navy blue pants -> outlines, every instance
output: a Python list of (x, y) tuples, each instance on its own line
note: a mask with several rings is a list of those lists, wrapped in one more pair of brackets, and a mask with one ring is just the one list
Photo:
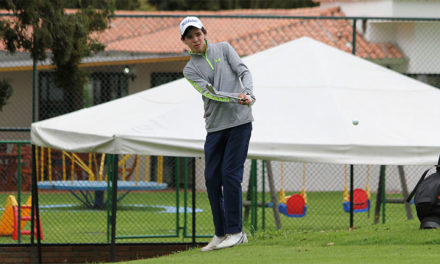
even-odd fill
[(244, 165), (247, 156), (250, 137), (251, 137), (252, 123), (248, 123), (239, 126), (215, 132), (211, 132), (207, 134), (206, 140), (204, 148), (205, 152), (205, 177), (207, 190), (212, 212), (215, 229), (215, 235), (220, 236), (241, 232), (242, 230), (242, 190), (241, 185), (243, 177)]

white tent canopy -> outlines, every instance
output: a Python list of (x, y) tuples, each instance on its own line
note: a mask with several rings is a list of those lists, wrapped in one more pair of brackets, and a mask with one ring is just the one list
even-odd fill
[[(309, 38), (301, 38), (244, 58), (245, 62), (252, 72), (257, 103), (253, 106), (255, 120), (248, 158), (294, 161), (350, 164), (429, 165), (436, 164), (440, 150), (440, 90)], [(172, 156), (202, 156), (206, 132), (204, 128), (202, 97), (185, 79), (176, 81), (113, 101), (32, 124), (31, 135), (33, 144), (76, 152), (129, 153)]]

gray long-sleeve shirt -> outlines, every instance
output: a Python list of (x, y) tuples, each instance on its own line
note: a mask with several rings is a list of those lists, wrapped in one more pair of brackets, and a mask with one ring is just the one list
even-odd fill
[[(207, 48), (205, 54), (197, 54), (191, 53), (191, 58), (184, 68), (183, 73), (185, 77), (202, 95), (204, 103), (204, 115), (207, 132), (213, 132), (241, 125), (253, 121), (252, 110), (251, 106), (239, 104), (237, 99), (227, 97), (230, 96), (236, 97), (243, 92), (254, 101), (252, 77), (249, 70), (229, 43), (223, 42), (212, 44), (207, 42)], [(213, 86), (216, 94), (211, 93), (206, 87), (207, 84)]]

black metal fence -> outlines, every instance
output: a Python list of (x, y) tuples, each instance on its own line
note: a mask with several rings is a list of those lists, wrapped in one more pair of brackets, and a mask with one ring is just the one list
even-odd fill
[[(32, 214), (29, 208), (18, 206), (30, 204), (32, 164), (34, 158), (38, 190), (42, 243), (111, 243), (113, 238), (117, 242), (173, 242), (206, 241), (214, 232), (204, 181), (204, 161), (199, 158), (162, 157), (138, 155), (119, 155), (115, 157), (101, 153), (73, 153), (39, 147), (32, 153), (30, 143), (29, 128), (33, 119), (42, 120), (139, 92), (182, 77), (181, 72), (188, 58), (178, 32), (178, 24), (183, 16), (121, 15), (115, 17), (109, 30), (99, 36), (107, 47), (105, 52), (84, 60), (81, 67), (89, 72), (89, 84), (76, 91), (66, 91), (54, 84), (51, 73), (53, 69), (48, 62), (39, 62), (35, 69), (28, 53), (9, 54), (0, 50), (0, 78), (7, 78), (13, 84), (14, 94), (0, 116), (0, 244), (29, 243), (29, 235), (21, 232), (30, 229), (30, 221), (18, 219)], [(247, 160), (243, 184), (245, 231), (252, 232), (262, 230), (288, 229), (311, 230), (335, 230), (393, 221), (416, 221), (415, 206), (402, 202), (416, 182), (426, 166), (409, 166), (349, 165), (290, 162), (268, 162)], [(309, 17), (291, 16), (238, 16), (232, 15), (200, 16), (208, 31), (208, 38), (211, 42), (229, 41), (241, 56), (246, 56), (304, 36), (310, 37), (440, 88), (440, 47), (436, 44), (440, 36), (440, 20), (426, 19), (345, 18), (338, 9)], [(287, 203), (291, 195), (302, 193), (308, 211), (289, 211), (287, 215), (279, 212), (277, 202)], [(358, 192), (368, 196), (368, 204), (357, 207), (352, 219), (343, 204), (348, 200), (350, 189), (362, 189)], [(112, 170), (118, 170), (118, 196), (112, 196)], [(71, 102), (72, 93), (80, 93), (82, 101)], [(116, 218), (112, 207), (115, 203), (114, 197), (117, 201)], [(114, 233), (112, 233), (112, 220), (116, 219)]]

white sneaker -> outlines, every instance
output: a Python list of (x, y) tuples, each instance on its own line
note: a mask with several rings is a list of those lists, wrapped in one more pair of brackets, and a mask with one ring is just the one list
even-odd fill
[(205, 247), (201, 248), (202, 253), (203, 252), (210, 251), (216, 249), (216, 248), (220, 243), (226, 239), (226, 236), (218, 236), (214, 235), (214, 237), (212, 239)]
[(217, 245), (216, 249), (220, 249), (224, 248), (231, 247), (241, 244), (248, 243), (248, 241), (247, 236), (245, 232), (238, 232), (240, 233), (231, 234), (227, 235), (225, 239), (218, 245)]

